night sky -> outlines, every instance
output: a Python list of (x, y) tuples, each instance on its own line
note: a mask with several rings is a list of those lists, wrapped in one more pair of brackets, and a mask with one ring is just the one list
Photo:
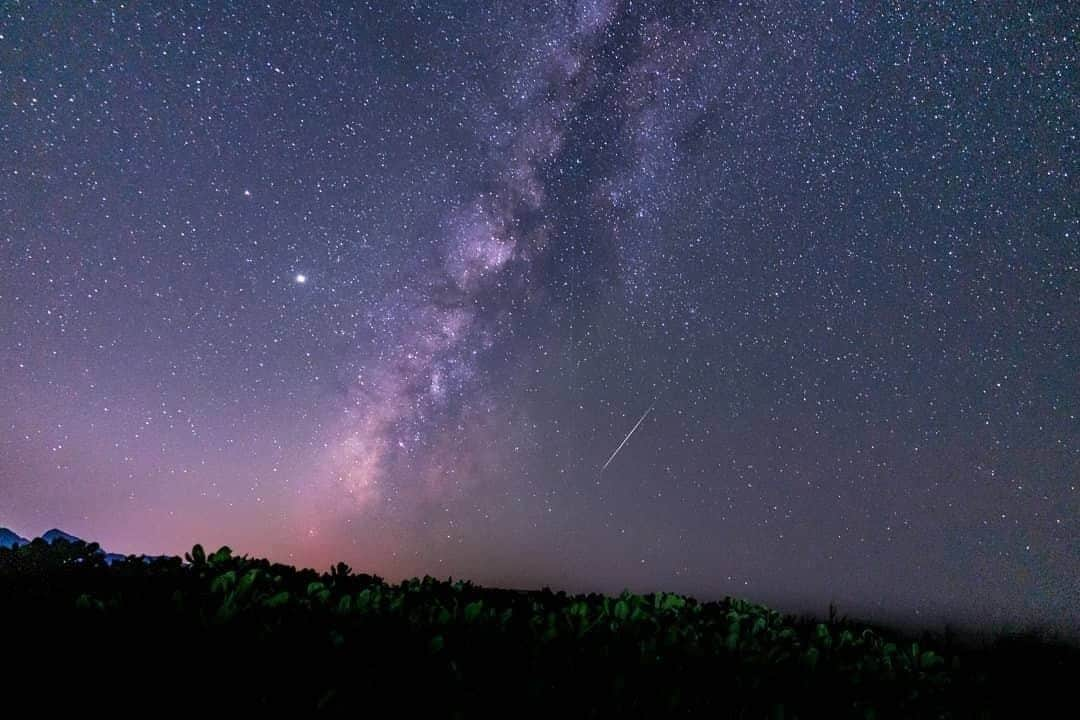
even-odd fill
[(0, 524), (30, 537), (55, 525), (118, 552), (181, 553), (195, 543), (322, 569), (339, 560), (393, 580), (424, 573), (502, 586), (613, 592), (671, 590), (711, 599), (734, 594), (787, 611), (824, 613), (832, 600), (843, 614), (921, 622), (1080, 624), (1080, 361), (1077, 12), (1066, 3), (657, 2), (468, 3), (309, 3), (5, 2), (0, 9)]

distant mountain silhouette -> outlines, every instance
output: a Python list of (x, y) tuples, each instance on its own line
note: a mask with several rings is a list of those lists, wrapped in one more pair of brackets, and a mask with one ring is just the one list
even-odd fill
[[(10, 548), (28, 544), (32, 541), (18, 535), (9, 529), (0, 527), (0, 547)], [(71, 543), (86, 542), (80, 538), (57, 528), (53, 528), (42, 534), (40, 538), (50, 544), (60, 540)], [(128, 556), (123, 554), (107, 552), (99, 548), (98, 554), (103, 555), (105, 561), (108, 565), (125, 560)], [(168, 556), (156, 556), (138, 555), (147, 562), (168, 557)]]
[(44, 533), (41, 538), (51, 545), (58, 540), (63, 540), (71, 543), (80, 542), (84, 542), (82, 539), (70, 534), (56, 528), (53, 528)]
[(13, 547), (17, 547), (28, 543), (30, 541), (18, 535), (9, 529), (0, 527), (0, 547), (10, 548)]

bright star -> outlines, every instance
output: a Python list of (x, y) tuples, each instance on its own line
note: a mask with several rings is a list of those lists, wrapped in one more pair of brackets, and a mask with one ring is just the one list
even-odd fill
[(307, 280), (307, 275), (297, 273), (294, 279), (296, 283), (300, 284), (304, 284)]

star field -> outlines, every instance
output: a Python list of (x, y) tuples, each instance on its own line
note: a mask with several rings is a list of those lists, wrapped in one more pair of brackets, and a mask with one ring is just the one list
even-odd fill
[(339, 560), (391, 578), (428, 573), (505, 586), (746, 596), (784, 610), (823, 613), (831, 600), (845, 613), (929, 622), (1080, 624), (1077, 528), (1080, 463), (1080, 250), (1077, 208), (1077, 14), (1063, 4), (765, 2), (582, 3), (273, 3), (258, 5), (7, 2), (0, 14), (0, 523), (27, 535), (56, 525), (118, 551), (179, 553), (194, 542), (320, 567)]

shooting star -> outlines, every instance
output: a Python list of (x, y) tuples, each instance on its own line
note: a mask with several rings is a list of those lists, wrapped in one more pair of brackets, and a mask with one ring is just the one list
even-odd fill
[(653, 409), (656, 403), (653, 403), (638, 420), (633, 427), (603, 465), (600, 472), (603, 472), (608, 467), (617, 455), (626, 444), (630, 438)]

